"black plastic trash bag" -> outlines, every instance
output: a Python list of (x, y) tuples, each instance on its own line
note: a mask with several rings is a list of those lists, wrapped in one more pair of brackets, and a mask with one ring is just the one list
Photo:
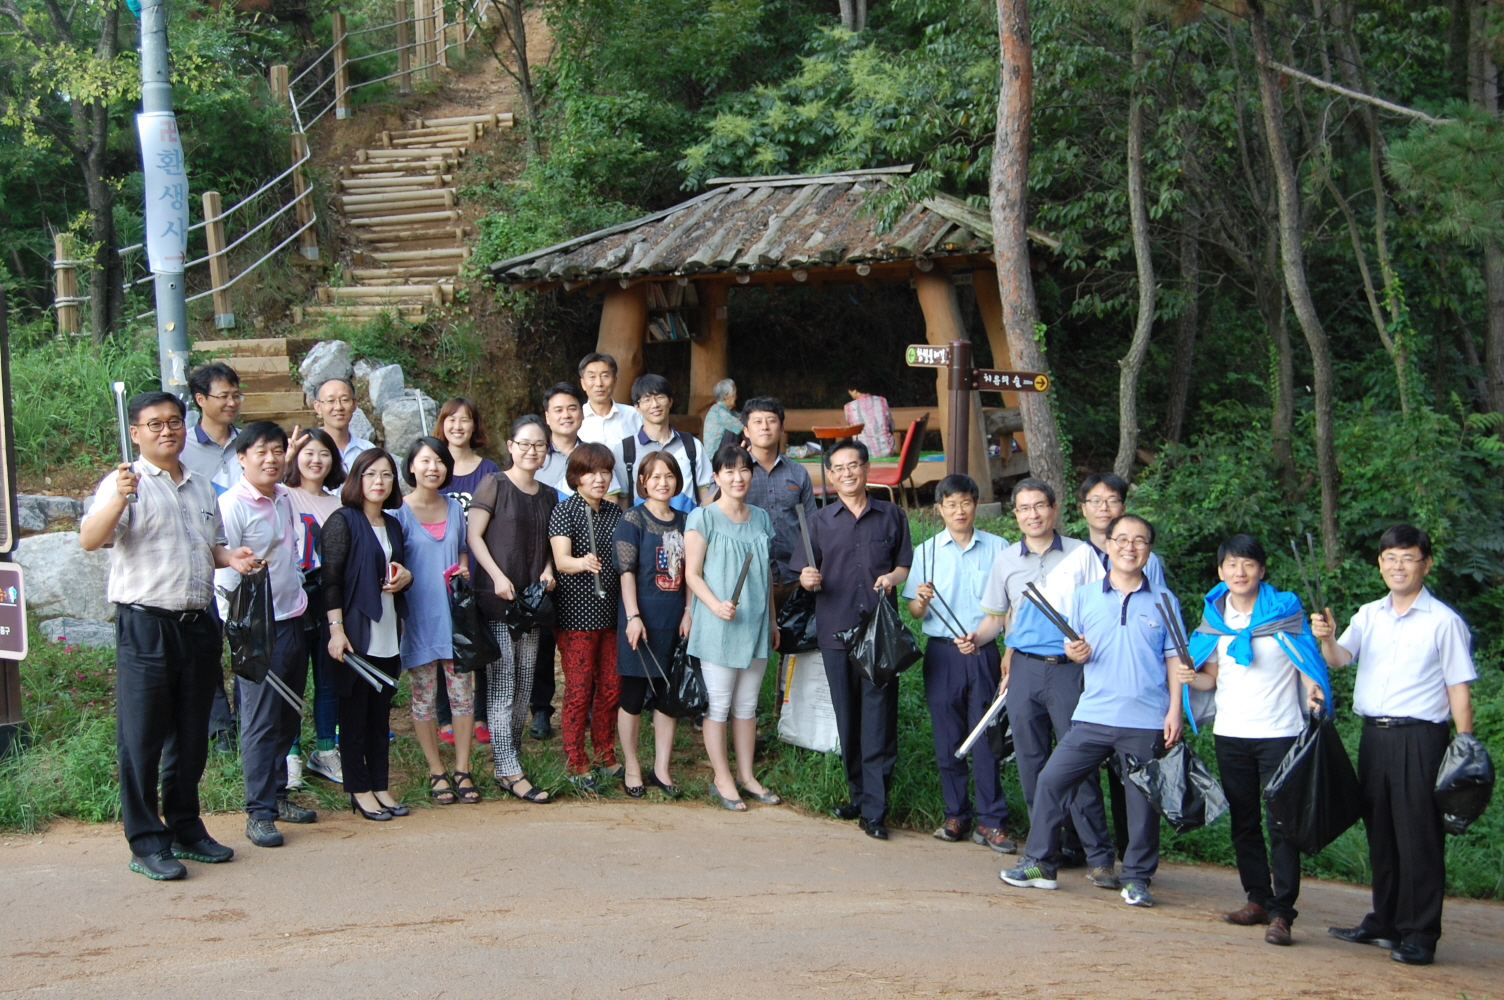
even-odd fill
[(815, 614), (815, 594), (801, 588), (797, 588), (784, 603), (778, 614), (777, 623), (780, 633), (779, 654), (785, 654), (811, 651), (818, 648), (818, 633)]
[(242, 575), (239, 585), (226, 595), (229, 614), (224, 626), (231, 652), (231, 667), (236, 675), (252, 683), (263, 683), (271, 667), (275, 636), (275, 618), (267, 565), (263, 564), (251, 573)]
[(1015, 755), (1014, 739), (1007, 711), (1005, 706), (984, 730), (984, 736), (1000, 767), (1013, 760)]
[(1447, 748), (1439, 769), (1434, 795), (1437, 806), (1443, 814), (1443, 825), (1447, 833), (1459, 835), (1484, 812), (1490, 801), (1495, 779), (1493, 762), (1484, 744), (1471, 734), (1459, 733)]
[(502, 620), (515, 635), (531, 631), (535, 627), (547, 628), (554, 624), (556, 612), (550, 595), (541, 581), (535, 581), (522, 590), (516, 599), (507, 604)]
[(467, 673), (484, 669), (488, 664), (500, 659), (501, 651), (491, 630), (480, 610), (474, 590), (466, 578), (457, 574), (449, 580), (449, 601), (451, 616), (454, 671)]
[(648, 658), (659, 678), (652, 685), (656, 710), (676, 719), (690, 718), (704, 714), (709, 708), (707, 691), (698, 659), (688, 653), (688, 637), (680, 637), (665, 673), (654, 657)]
[(1163, 817), (1177, 833), (1185, 833), (1213, 823), (1228, 807), (1224, 792), (1202, 760), (1182, 739), (1161, 756), (1144, 762), (1132, 761), (1125, 780), (1134, 785), (1148, 798), (1153, 809)]
[(1350, 759), (1329, 716), (1322, 712), (1315, 712), (1262, 793), (1272, 827), (1281, 831), (1286, 838), (1305, 854), (1316, 855), (1362, 817), (1364, 806), (1362, 790)]
[(850, 661), (876, 686), (884, 687), (923, 656), (912, 634), (902, 623), (892, 603), (884, 597), (880, 597), (873, 611), (863, 615), (858, 625), (835, 634), (847, 648)]

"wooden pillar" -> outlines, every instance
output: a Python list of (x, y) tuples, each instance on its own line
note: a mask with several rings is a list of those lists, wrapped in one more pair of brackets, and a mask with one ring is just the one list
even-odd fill
[[(926, 325), (927, 343), (944, 346), (955, 340), (969, 340), (960, 311), (954, 286), (948, 272), (938, 266), (927, 272), (916, 269), (914, 276), (916, 291)], [(977, 481), (983, 502), (991, 502), (993, 497), (983, 418), (979, 393), (971, 392), (970, 407), (973, 417), (968, 439), (967, 467), (972, 478)], [(941, 428), (944, 445), (948, 451), (952, 444), (946, 431), (949, 415), (947, 373), (946, 369), (937, 369), (936, 379), (938, 420), (931, 420), (929, 427)]]
[(429, 42), (432, 24), (431, 11), (431, 0), (413, 0), (413, 24), (415, 44), (416, 69), (415, 76), (420, 81), (428, 81), (431, 77), (431, 59)]
[[(303, 228), (299, 238), (301, 253), (306, 259), (317, 260), (320, 255), (317, 240), (316, 228), (311, 224), (315, 217), (311, 191), (306, 177), (305, 170), (300, 168), (293, 171), (292, 177), (296, 206), (295, 211), (299, 226)], [(302, 133), (294, 133), (291, 137), (292, 162), (296, 164), (307, 156), (308, 150), (306, 136)]]
[(202, 196), (203, 209), (214, 312), (214, 322), (216, 329), (232, 329), (235, 325), (235, 318), (229, 295), (229, 275), (228, 262), (224, 255), (226, 243), (224, 225), (222, 219), (222, 204), (220, 194), (215, 191), (205, 191)]
[(435, 21), (434, 32), (436, 52), (436, 61), (440, 67), (448, 68), (448, 31), (446, 25), (445, 0), (435, 0)]
[(288, 67), (284, 64), (269, 66), (268, 75), (268, 82), (273, 102), (279, 106), (289, 104), (289, 74)]
[(616, 400), (630, 405), (630, 391), (633, 381), (643, 373), (643, 345), (646, 332), (647, 314), (645, 286), (640, 283), (624, 289), (614, 286), (605, 293), (596, 350), (613, 356), (618, 366), (618, 373), (614, 394)]
[(690, 392), (687, 411), (692, 415), (703, 417), (715, 401), (712, 391), (715, 384), (728, 376), (728, 285), (716, 283), (701, 283), (703, 331), (700, 337), (690, 342)]
[[(1001, 299), (996, 269), (990, 267), (976, 267), (973, 276), (973, 288), (979, 311), (992, 352), (994, 369), (1013, 370), (1014, 364), (1005, 325), (1003, 321)], [(1020, 407), (1019, 394), (1015, 392), (1001, 393), (1004, 407), (1015, 408)], [(1017, 431), (1012, 436), (1021, 451), (1027, 452), (1024, 431)], [(1004, 454), (1005, 463), (1008, 456)]]
[(348, 119), (351, 115), (348, 92), (347, 44), (345, 18), (342, 12), (336, 11), (331, 14), (333, 37), (333, 46), (336, 101), (336, 119)]
[(467, 31), (467, 24), (465, 0), (460, 0), (457, 7), (456, 37), (455, 48), (462, 61), (466, 57)]
[(58, 332), (64, 334), (76, 334), (80, 332), (80, 322), (77, 285), (76, 264), (73, 258), (73, 248), (72, 237), (65, 233), (54, 234), (54, 265), (55, 307)]
[(395, 15), (398, 50), (398, 88), (400, 94), (408, 94), (412, 93), (411, 56), (411, 21), (409, 17), (407, 0), (395, 0)]

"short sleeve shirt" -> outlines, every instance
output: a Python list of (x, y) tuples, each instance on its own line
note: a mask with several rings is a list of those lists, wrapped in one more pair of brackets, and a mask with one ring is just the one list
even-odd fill
[[(1227, 653), (1235, 636), (1220, 636), (1208, 661), (1217, 662), (1215, 734), (1227, 737), (1257, 739), (1299, 736), (1304, 725), (1299, 672), (1274, 635), (1251, 637), (1252, 656), (1249, 665), (1240, 664)], [(1238, 611), (1228, 601), (1222, 618), (1229, 629), (1243, 630), (1251, 623), (1251, 613)]]
[(1370, 717), (1410, 717), (1438, 723), (1447, 721), (1450, 711), (1447, 686), (1474, 681), (1478, 677), (1471, 653), (1471, 637), (1467, 624), (1459, 615), (1424, 588), (1403, 616), (1394, 613), (1391, 595), (1361, 607), (1337, 642), (1358, 662), (1352, 703), (1355, 714)]
[(809, 473), (802, 465), (778, 455), (770, 471), (758, 463), (754, 464), (752, 482), (744, 502), (765, 510), (769, 514), (774, 532), (771, 547), (775, 583), (789, 583), (798, 576), (790, 564), (792, 553), (804, 547), (799, 533), (796, 507), (803, 506), (807, 519), (812, 519), (816, 511), (813, 488)]
[(471, 472), (464, 475), (454, 475), (444, 491), (445, 495), (459, 502), (463, 510), (468, 511), (475, 492), (483, 480), (488, 476), (501, 471), (499, 466), (489, 458), (482, 457), (477, 467)]
[[(587, 513), (588, 505), (584, 498), (576, 494), (555, 506), (549, 520), (549, 536), (569, 538), (571, 545), (571, 556), (581, 559), (592, 551), (588, 526), (593, 522), (596, 553), (602, 564), (601, 572), (560, 573), (555, 603), (557, 611), (556, 627), (562, 630), (596, 631), (616, 628), (620, 577), (614, 558), (613, 533), (621, 515), (620, 508), (609, 502), (602, 502), (598, 511)], [(597, 575), (605, 596), (600, 596), (596, 590)]]
[[(678, 431), (673, 431), (667, 443), (661, 443), (647, 436), (645, 430), (640, 430), (633, 436), (635, 440), (632, 468), (629, 472), (625, 459), (626, 439), (614, 442), (611, 447), (615, 462), (612, 491), (630, 499), (630, 506), (644, 502), (637, 494), (635, 481), (646, 456), (662, 449), (674, 458), (679, 468), (682, 487), (674, 506), (686, 513), (698, 506), (698, 489), (710, 487), (713, 483), (711, 467), (704, 445), (693, 437)], [(688, 459), (689, 442), (693, 442), (694, 462)]]
[[(860, 624), (862, 615), (873, 610), (881, 593), (873, 588), (878, 577), (912, 564), (912, 552), (906, 513), (895, 504), (869, 498), (858, 518), (839, 499), (818, 510), (810, 520), (811, 541), (817, 567), (822, 575), (822, 588), (816, 595), (816, 614), (820, 648), (837, 650), (846, 648), (835, 634)], [(790, 568), (797, 573), (807, 564), (802, 544), (792, 552)]]
[(1166, 662), (1174, 647), (1156, 604), (1167, 597), (1174, 615), (1181, 614), (1175, 596), (1144, 577), (1138, 589), (1126, 595), (1114, 589), (1109, 578), (1082, 586), (1076, 594), (1069, 621), (1075, 631), (1092, 647), (1091, 657), (1084, 665), (1084, 689), (1071, 719), (1075, 721), (1125, 728), (1161, 730), (1170, 706)]
[(938, 598), (931, 606), (922, 623), (922, 632), (931, 637), (951, 639), (954, 634), (941, 622), (942, 613), (960, 625), (965, 634), (979, 627), (984, 615), (981, 598), (991, 570), (1007, 542), (1002, 537), (976, 529), (964, 549), (958, 545), (947, 530), (942, 529), (937, 535), (920, 544), (914, 552), (915, 572), (911, 572), (904, 586), (902, 596), (907, 599), (917, 599), (921, 577), (932, 581)]
[(600, 443), (608, 446), (641, 429), (644, 424), (641, 415), (636, 409), (613, 401), (611, 413), (604, 418), (597, 414), (588, 402), (583, 407), (583, 418), (578, 433), (578, 441)]
[(242, 471), (236, 451), (236, 442), (240, 430), (231, 426), (229, 436), (224, 445), (217, 444), (204, 430), (200, 424), (196, 423), (186, 434), (184, 449), (179, 460), (185, 466), (199, 476), (210, 481), (217, 495), (223, 494), (240, 480)]
[[(482, 536), (489, 554), (518, 592), (541, 577), (551, 558), (549, 524), (558, 500), (555, 491), (540, 483), (536, 494), (529, 495), (518, 488), (505, 473), (497, 472), (489, 475), (480, 482), (472, 498), (471, 508), (491, 515)], [(472, 560), (473, 586), (482, 612), (494, 620), (499, 620), (505, 612), (507, 602), (495, 595), (494, 584), (484, 567)]]
[(982, 610), (991, 615), (1009, 615), (1004, 645), (1035, 656), (1064, 656), (1064, 635), (1023, 595), (1030, 582), (1041, 587), (1048, 574), (1086, 543), (1056, 533), (1050, 545), (1042, 554), (1035, 554), (1024, 539), (1003, 549), (993, 563), (980, 602)]

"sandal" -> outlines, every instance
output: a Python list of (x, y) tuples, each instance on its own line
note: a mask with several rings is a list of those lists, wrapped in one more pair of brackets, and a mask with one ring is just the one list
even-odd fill
[(741, 794), (749, 797), (762, 804), (772, 806), (781, 805), (783, 800), (776, 793), (766, 790), (760, 793), (753, 791), (745, 785), (738, 785), (738, 789)]
[(516, 784), (527, 779), (525, 775), (509, 780), (499, 774), (494, 776), (500, 788), (517, 798), (535, 804), (544, 804), (552, 801), (548, 792), (534, 785), (526, 792), (519, 792), (515, 790)]
[[(429, 797), (438, 805), (451, 805), (459, 801), (459, 797), (454, 788), (454, 781), (448, 773), (429, 774)], [(437, 787), (440, 782), (447, 782), (449, 787), (443, 788)]]
[[(475, 804), (481, 801), (482, 796), (478, 788), (474, 783), (471, 772), (454, 771), (453, 776), (453, 784), (461, 802), (468, 804)], [(468, 785), (462, 784), (469, 781)]]

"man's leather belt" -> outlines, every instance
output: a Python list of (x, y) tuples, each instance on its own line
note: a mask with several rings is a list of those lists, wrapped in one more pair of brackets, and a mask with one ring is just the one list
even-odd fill
[(1378, 728), (1396, 728), (1427, 724), (1428, 720), (1419, 719), (1411, 717), (1375, 717), (1363, 716), (1364, 724)]
[(153, 616), (171, 619), (184, 623), (191, 623), (208, 614), (207, 608), (191, 609), (180, 611), (176, 611), (138, 604), (130, 604), (126, 606), (136, 611)]
[(1020, 654), (1041, 662), (1053, 665), (1059, 665), (1069, 663), (1068, 657), (1061, 655), (1040, 655), (1026, 652), (1019, 650)]

